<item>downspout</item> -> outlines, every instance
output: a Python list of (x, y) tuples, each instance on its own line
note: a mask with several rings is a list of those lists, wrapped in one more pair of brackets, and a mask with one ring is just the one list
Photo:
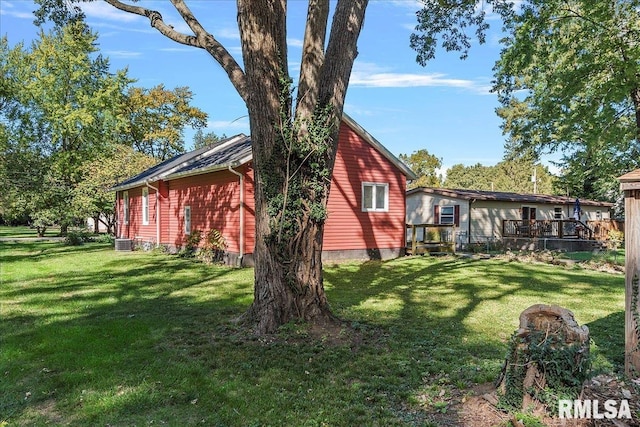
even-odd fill
[(145, 181), (146, 186), (151, 189), (155, 190), (156, 194), (156, 247), (160, 247), (160, 195), (159, 190), (158, 188), (153, 186), (147, 181)]
[(229, 171), (239, 177), (239, 185), (240, 189), (239, 198), (239, 222), (240, 220), (239, 229), (239, 255), (237, 263), (241, 268), (243, 262), (245, 239), (244, 235), (245, 233), (244, 206), (244, 175), (241, 173), (233, 169), (231, 165), (227, 166)]
[(467, 228), (467, 244), (471, 244), (471, 232), (472, 212), (472, 204), (476, 202), (475, 198), (469, 201), (469, 209)]

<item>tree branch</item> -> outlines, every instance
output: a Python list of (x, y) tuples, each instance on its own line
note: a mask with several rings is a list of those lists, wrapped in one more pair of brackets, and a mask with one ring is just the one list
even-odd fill
[(299, 80), (297, 100), (297, 111), (301, 111), (305, 114), (312, 113), (317, 101), (319, 88), (319, 77), (324, 61), (324, 49), (329, 11), (329, 0), (309, 0), (307, 19), (304, 39), (302, 60)]
[(195, 35), (184, 34), (177, 31), (171, 26), (165, 23), (161, 14), (157, 11), (138, 6), (127, 4), (119, 0), (104, 0), (110, 5), (120, 10), (130, 13), (145, 17), (149, 20), (152, 27), (156, 29), (164, 36), (178, 43), (206, 50), (221, 66), (227, 74), (230, 80), (243, 100), (247, 102), (246, 76), (240, 66), (228, 51), (209, 33), (203, 28), (187, 6), (183, 0), (171, 0), (173, 5)]

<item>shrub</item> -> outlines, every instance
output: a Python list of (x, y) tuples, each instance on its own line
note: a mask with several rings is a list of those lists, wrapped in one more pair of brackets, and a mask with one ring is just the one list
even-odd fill
[(202, 232), (199, 230), (193, 230), (190, 234), (186, 236), (185, 241), (185, 246), (181, 248), (179, 252), (178, 251), (178, 256), (186, 258), (191, 258), (195, 256), (195, 253), (202, 239)]
[(608, 245), (610, 249), (618, 249), (621, 247), (624, 240), (624, 234), (622, 231), (618, 230), (610, 230), (608, 233)]
[(213, 229), (206, 234), (204, 241), (204, 244), (198, 254), (198, 258), (199, 258), (208, 263), (218, 262), (222, 261), (227, 246), (225, 238), (222, 235), (219, 230)]
[(87, 231), (81, 230), (73, 230), (68, 232), (63, 241), (66, 246), (76, 246), (84, 244), (86, 242), (92, 241), (92, 236)]

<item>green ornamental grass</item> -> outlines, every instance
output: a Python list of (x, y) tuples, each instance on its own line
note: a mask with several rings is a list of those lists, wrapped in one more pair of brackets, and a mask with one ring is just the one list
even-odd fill
[(408, 257), (395, 260), (326, 264), (325, 285), (334, 313), (346, 322), (343, 327), (329, 331), (291, 323), (272, 336), (256, 336), (235, 320), (249, 307), (253, 297), (253, 270), (224, 267), (154, 252), (116, 253), (110, 244), (94, 243), (65, 247), (62, 242), (0, 242), (0, 425), (16, 426), (51, 425), (166, 425), (273, 426), (436, 425), (435, 418), (450, 411), (449, 398), (497, 378), (520, 313), (534, 303), (557, 304), (573, 311), (579, 324), (587, 324), (591, 329), (593, 362), (595, 371), (618, 371), (623, 362), (624, 276), (566, 267), (492, 260), (475, 260), (450, 257)]

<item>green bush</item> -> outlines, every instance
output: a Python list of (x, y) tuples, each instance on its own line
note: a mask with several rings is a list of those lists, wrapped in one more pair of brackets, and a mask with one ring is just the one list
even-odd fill
[(178, 256), (185, 258), (191, 258), (195, 256), (195, 253), (202, 239), (202, 232), (199, 230), (193, 230), (190, 234), (186, 236), (185, 241), (185, 246), (181, 248), (179, 252), (178, 251)]
[(204, 241), (204, 245), (198, 253), (198, 258), (208, 263), (221, 262), (223, 258), (227, 246), (225, 238), (222, 235), (219, 230), (213, 229), (206, 234)]
[(67, 246), (77, 246), (93, 240), (93, 236), (88, 232), (84, 230), (73, 230), (68, 232), (64, 238), (63, 243)]

